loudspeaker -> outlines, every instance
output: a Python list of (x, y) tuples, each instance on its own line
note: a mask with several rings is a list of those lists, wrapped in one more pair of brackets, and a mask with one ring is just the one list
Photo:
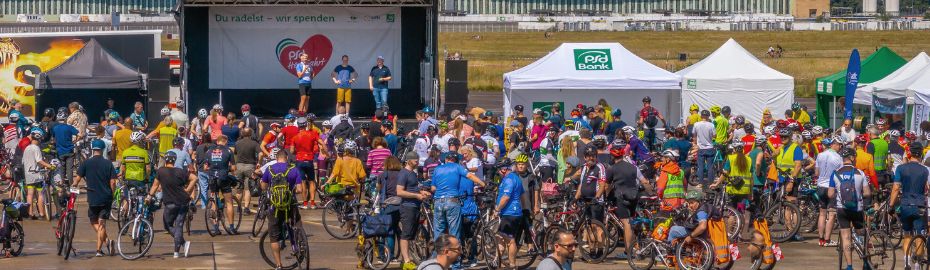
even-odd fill
[(450, 112), (454, 110), (458, 110), (463, 113), (466, 112), (467, 103), (446, 103), (444, 106), (444, 111), (446, 112)]
[(168, 101), (150, 101), (147, 103), (146, 116), (148, 122), (149, 120), (149, 127), (152, 128), (156, 127), (158, 123), (163, 120), (160, 114), (160, 110), (168, 105)]
[(466, 82), (468, 79), (468, 60), (446, 60), (445, 65), (445, 70), (446, 82)]
[(167, 58), (149, 58), (148, 63), (148, 79), (170, 79), (170, 60)]
[(168, 102), (170, 99), (170, 80), (166, 78), (167, 79), (147, 79), (147, 94), (150, 101)]
[(446, 104), (457, 103), (468, 104), (468, 96), (469, 92), (467, 86), (467, 82), (446, 82), (445, 99)]

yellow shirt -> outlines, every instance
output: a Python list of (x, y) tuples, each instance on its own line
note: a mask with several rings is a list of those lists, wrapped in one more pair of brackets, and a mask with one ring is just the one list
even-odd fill
[(693, 113), (687, 117), (687, 125), (693, 125), (701, 120), (700, 115), (697, 113)]
[(350, 157), (337, 158), (333, 168), (333, 175), (338, 178), (338, 181), (345, 186), (358, 186), (361, 180), (362, 180), (366, 177), (366, 173), (362, 164), (358, 158)]
[[(155, 130), (159, 130), (164, 127), (165, 127), (164, 122), (159, 122), (159, 123), (155, 129)], [(177, 129), (177, 124), (173, 122), (172, 123), (170, 127)]]
[(810, 122), (811, 121), (810, 117), (808, 113), (802, 110), (803, 111), (801, 111), (797, 113), (793, 113), (793, 117), (792, 118), (794, 119), (802, 126)]
[(113, 141), (116, 146), (117, 152), (116, 160), (122, 160), (122, 152), (127, 149), (133, 145), (130, 139), (130, 137), (132, 130), (128, 128), (120, 129), (115, 132), (113, 136)]

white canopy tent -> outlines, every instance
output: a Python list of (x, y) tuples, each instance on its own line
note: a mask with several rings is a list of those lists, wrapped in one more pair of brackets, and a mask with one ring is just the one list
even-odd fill
[[(618, 43), (564, 43), (542, 58), (520, 69), (504, 74), (504, 114), (509, 116), (514, 105), (523, 105), (527, 114), (531, 113), (534, 103), (547, 105), (557, 102), (564, 102), (565, 106), (570, 108), (579, 103), (590, 105), (603, 98), (615, 109), (621, 109), (623, 113), (622, 119), (631, 124), (642, 105), (641, 100), (646, 96), (650, 96), (653, 104), (663, 115), (679, 115), (680, 92), (679, 77), (646, 61), (630, 52)], [(564, 106), (562, 111), (568, 116)]]
[(743, 115), (748, 122), (758, 125), (761, 121), (762, 114), (765, 109), (770, 109), (773, 115), (779, 115), (789, 108), (794, 99), (794, 81), (792, 77), (770, 68), (731, 38), (719, 48), (701, 61), (677, 72), (682, 78), (682, 101), (681, 106), (682, 118), (687, 117), (688, 107), (692, 104), (696, 104), (703, 109), (707, 109), (713, 106), (731, 106), (732, 115)]
[(869, 84), (862, 85), (858, 87), (855, 94), (854, 103), (864, 105), (872, 106), (873, 98), (873, 93), (884, 98), (907, 97), (907, 104), (914, 104), (914, 89), (907, 88), (913, 84), (914, 80), (930, 70), (930, 57), (925, 52), (921, 52), (906, 64), (882, 79)]

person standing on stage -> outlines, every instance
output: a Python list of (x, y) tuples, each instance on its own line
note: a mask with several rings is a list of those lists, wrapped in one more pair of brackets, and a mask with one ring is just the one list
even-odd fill
[(307, 112), (308, 108), (307, 109), (311, 87), (311, 83), (314, 76), (312, 67), (310, 63), (308, 54), (302, 52), (299, 57), (301, 61), (295, 67), (298, 80), (298, 87), (300, 98), (300, 102), (298, 108), (298, 112), (301, 113)]
[(376, 108), (382, 108), (388, 105), (387, 98), (388, 100), (388, 84), (392, 79), (392, 75), (390, 69), (384, 65), (384, 60), (383, 56), (378, 56), (376, 62), (377, 64), (371, 70), (369, 78), (369, 88), (373, 95), (376, 104)]
[(349, 57), (346, 55), (342, 55), (342, 64), (337, 66), (334, 70), (331, 75), (333, 82), (337, 87), (337, 97), (336, 106), (338, 107), (344, 105), (346, 109), (346, 113), (350, 112), (351, 94), (351, 87), (357, 78), (357, 74), (354, 68), (349, 64)]

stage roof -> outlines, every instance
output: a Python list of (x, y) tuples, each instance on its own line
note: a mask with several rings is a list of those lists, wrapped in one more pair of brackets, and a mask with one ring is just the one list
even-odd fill
[(417, 6), (430, 7), (434, 5), (434, 0), (184, 0), (184, 5), (193, 6), (274, 6), (297, 5), (334, 6)]

